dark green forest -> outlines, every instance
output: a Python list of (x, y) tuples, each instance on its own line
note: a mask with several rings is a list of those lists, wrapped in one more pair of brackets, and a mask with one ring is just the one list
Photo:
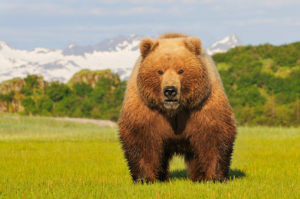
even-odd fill
[[(300, 122), (300, 42), (296, 42), (287, 45), (275, 46), (268, 44), (256, 46), (243, 46), (234, 48), (225, 53), (221, 53), (213, 55), (214, 62), (215, 61), (221, 76), (223, 84), (239, 125), (295, 126), (299, 126)], [(69, 82), (65, 84), (58, 82), (45, 82), (42, 77), (34, 75), (29, 75), (23, 79), (18, 78), (4, 82), (0, 86), (0, 112), (18, 112), (24, 114), (35, 115), (58, 116), (81, 117), (103, 119), (118, 120), (120, 110), (126, 86), (126, 81), (121, 81), (117, 75), (112, 73), (108, 70), (100, 71), (94, 71), (84, 70), (75, 74)]]

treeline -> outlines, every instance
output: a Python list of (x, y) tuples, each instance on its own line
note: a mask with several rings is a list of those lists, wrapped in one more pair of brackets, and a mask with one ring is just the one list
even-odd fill
[[(219, 70), (225, 89), (239, 125), (295, 126), (300, 126), (300, 42), (287, 45), (275, 46), (268, 44), (256, 46), (249, 46), (237, 47), (225, 53), (215, 54), (213, 57)], [(14, 79), (0, 84), (0, 112), (19, 112), (25, 114), (53, 116), (86, 117), (91, 118), (108, 119), (116, 121), (118, 119), (125, 90), (126, 85), (126, 81), (120, 81), (119, 77), (108, 70), (100, 71), (94, 71), (84, 70), (75, 74), (67, 84), (56, 82), (45, 82), (42, 77), (34, 75), (30, 75), (23, 79)]]
[[(41, 77), (34, 75), (28, 75), (23, 81), (23, 85), (19, 91), (9, 92), (10, 93), (0, 95), (0, 100), (7, 102), (8, 111), (10, 104), (21, 95), (23, 97), (19, 97), (21, 104), (21, 108), (18, 106), (18, 111), (24, 114), (36, 115), (55, 116), (84, 117), (88, 118), (107, 119), (117, 121), (126, 86), (126, 82), (120, 81), (119, 77), (108, 70), (94, 72), (85, 70), (81, 80), (77, 78), (82, 72), (75, 74), (75, 78), (73, 77), (77, 81), (66, 84), (57, 81), (48, 83), (44, 81), (41, 85)], [(90, 82), (83, 82), (91, 76)]]
[(216, 63), (223, 81), (224, 86), (230, 102), (233, 108), (237, 122), (241, 125), (257, 125), (280, 126), (299, 126), (300, 122), (300, 41), (289, 45), (275, 46), (268, 44), (256, 46), (249, 46), (239, 47), (232, 49), (226, 53), (215, 54), (213, 57)]

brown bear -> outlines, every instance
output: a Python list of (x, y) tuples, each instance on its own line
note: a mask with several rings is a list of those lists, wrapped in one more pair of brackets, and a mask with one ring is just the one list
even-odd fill
[(142, 40), (140, 46), (141, 55), (134, 68), (128, 83), (119, 121), (119, 129), (120, 139), (131, 174), (134, 181), (153, 182), (158, 180), (163, 181), (168, 179), (168, 172), (169, 162), (174, 154), (180, 154), (184, 156), (187, 165), (189, 178), (194, 181), (224, 181), (228, 176), (232, 151), (236, 133), (236, 129), (234, 117), (223, 87), (219, 74), (211, 58), (202, 50), (200, 39), (182, 34), (170, 33), (161, 36), (154, 40), (147, 38)]

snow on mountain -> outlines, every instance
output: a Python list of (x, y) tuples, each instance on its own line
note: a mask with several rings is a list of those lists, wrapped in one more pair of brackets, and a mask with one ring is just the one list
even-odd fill
[[(121, 79), (128, 79), (135, 63), (139, 55), (139, 44), (142, 37), (135, 35), (131, 35), (129, 36), (119, 36), (110, 40), (106, 40), (94, 46), (82, 46), (71, 44), (66, 48), (62, 50), (58, 49), (36, 48), (31, 51), (14, 49), (3, 41), (0, 41), (0, 82), (11, 79), (15, 77), (19, 77), (23, 78), (30, 74), (42, 75), (46, 81), (52, 81), (56, 80), (66, 82), (71, 78), (74, 73), (86, 68), (92, 70), (110, 69), (119, 75)], [(241, 44), (235, 35), (231, 35), (214, 44), (206, 50), (211, 54), (218, 52), (223, 52), (237, 45)]]
[(230, 49), (235, 47), (237, 46), (241, 46), (242, 44), (241, 42), (235, 34), (233, 34), (221, 39), (221, 40), (214, 43), (208, 48), (206, 50), (209, 55), (216, 54), (214, 53), (226, 52)]
[(6, 80), (16, 77), (25, 77), (29, 74), (35, 74), (44, 76), (45, 80), (50, 81), (56, 80), (66, 82), (71, 78), (73, 74), (85, 68), (93, 70), (107, 69), (108, 68), (120, 75), (121, 79), (125, 79), (129, 77), (132, 68), (139, 54), (138, 47), (141, 37), (139, 36), (132, 35), (127, 37), (123, 36), (120, 36), (110, 40), (105, 41), (95, 46), (84, 46), (70, 45), (64, 50), (40, 48), (35, 48), (34, 50), (30, 51), (14, 49), (9, 46), (4, 42), (0, 42), (0, 82)]
[(86, 53), (91, 53), (95, 51), (106, 52), (120, 51), (124, 50), (127, 51), (129, 50), (134, 51), (138, 50), (138, 46), (140, 41), (143, 37), (141, 36), (135, 35), (132, 35), (128, 36), (119, 36), (115, 38), (108, 40), (106, 40), (96, 45), (92, 46), (78, 46), (74, 44), (69, 45), (66, 49), (63, 50), (63, 54), (66, 55), (83, 55)]

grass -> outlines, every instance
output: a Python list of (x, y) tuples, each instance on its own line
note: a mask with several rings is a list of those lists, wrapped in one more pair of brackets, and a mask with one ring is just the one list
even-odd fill
[(194, 183), (187, 179), (187, 174), (183, 159), (179, 157), (172, 158), (170, 173), (171, 178), (169, 182), (150, 184), (133, 184), (117, 137), (117, 129), (89, 124), (82, 124), (63, 121), (57, 121), (50, 118), (40, 117), (30, 117), (10, 115), (0, 115), (0, 198), (142, 198), (273, 198), (300, 198), (300, 128), (278, 128), (256, 127), (252, 128), (240, 127), (236, 142), (230, 174), (231, 179), (225, 183)]

